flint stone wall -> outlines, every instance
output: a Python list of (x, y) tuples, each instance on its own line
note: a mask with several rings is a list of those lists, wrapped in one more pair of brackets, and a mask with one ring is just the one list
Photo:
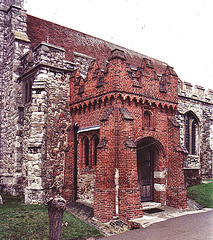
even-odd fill
[(62, 48), (45, 43), (41, 43), (37, 48), (23, 56), (22, 61), (22, 75), (21, 79), (23, 86), (28, 79), (32, 79), (33, 83), (32, 88), (32, 99), (30, 103), (25, 104), (24, 133), (24, 151), (25, 169), (27, 181), (25, 191), (25, 202), (32, 203), (42, 202), (55, 191), (60, 190), (63, 184), (63, 180), (65, 151), (67, 147), (67, 134), (66, 130), (71, 122), (69, 110), (69, 74), (73, 67), (73, 63), (64, 60), (65, 54)]
[(91, 206), (95, 205), (94, 204), (94, 197), (95, 179), (96, 175), (95, 173), (95, 169), (91, 170), (81, 169), (83, 170), (78, 170), (77, 183), (77, 197), (78, 201)]
[(198, 117), (199, 121), (199, 155), (188, 155), (186, 156), (184, 165), (185, 173), (190, 172), (191, 175), (191, 170), (195, 170), (195, 172), (200, 173), (202, 178), (211, 178), (212, 176), (213, 141), (213, 109), (213, 91), (211, 90), (205, 91), (205, 89), (199, 86), (194, 87), (189, 83), (183, 83), (182, 88), (179, 88), (178, 115), (177, 113), (176, 117), (180, 125), (180, 141), (182, 146), (184, 146), (184, 137), (185, 133), (184, 122), (184, 114), (189, 111), (191, 111)]
[[(26, 33), (27, 29), (26, 12), (22, 9), (24, 0), (5, 0), (0, 3), (0, 94), (0, 183), (2, 188), (13, 194), (25, 193), (25, 203), (35, 203), (42, 202), (54, 192), (62, 187), (64, 179), (64, 171), (65, 153), (68, 147), (67, 130), (72, 123), (69, 108), (70, 93), (69, 91), (70, 73), (77, 67), (84, 83), (89, 67), (95, 59), (81, 53), (73, 52), (73, 62), (65, 61), (65, 51), (62, 47), (43, 42), (34, 49), (30, 49), (30, 42)], [(177, 119), (180, 124), (181, 138), (181, 145), (184, 146), (184, 114), (189, 110), (193, 111), (200, 120), (200, 154), (196, 156), (186, 156), (185, 171), (194, 171), (196, 176), (200, 172), (203, 178), (212, 177), (213, 126), (213, 91), (209, 90), (207, 94), (202, 87), (196, 86), (193, 91), (191, 84), (185, 83), (179, 91), (179, 102)], [(82, 201), (93, 204), (93, 195), (95, 183), (95, 173), (91, 171), (78, 171), (78, 198)], [(25, 82), (32, 80), (32, 98), (30, 102), (25, 102)], [(148, 88), (146, 94), (150, 95)]]
[(22, 89), (18, 81), (19, 74), (18, 69), (20, 62), (20, 58), (23, 53), (29, 50), (29, 40), (26, 34), (26, 12), (18, 6), (13, 6), (9, 8), (9, 1), (4, 1), (0, 6), (0, 27), (1, 49), (0, 53), (1, 71), (0, 77), (1, 95), (0, 99), (1, 101), (1, 144), (0, 179), (2, 188), (7, 187), (7, 189), (10, 193), (15, 194), (23, 191), (23, 184), (24, 180), (22, 174), (22, 140), (21, 136), (22, 132), (22, 126), (18, 123), (19, 117), (19, 111), (22, 104), (21, 99)]

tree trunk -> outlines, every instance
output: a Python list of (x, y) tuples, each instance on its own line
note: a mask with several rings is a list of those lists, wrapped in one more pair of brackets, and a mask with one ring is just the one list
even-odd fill
[(46, 207), (48, 208), (49, 220), (49, 239), (52, 240), (62, 240), (62, 229), (63, 213), (66, 208), (66, 200), (64, 199), (60, 196), (56, 196), (56, 197), (50, 199), (47, 203)]

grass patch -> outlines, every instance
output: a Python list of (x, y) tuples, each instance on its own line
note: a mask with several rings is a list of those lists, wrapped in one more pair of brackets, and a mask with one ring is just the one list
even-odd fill
[(206, 207), (213, 208), (213, 181), (209, 181), (209, 183), (204, 183), (190, 187), (188, 187), (187, 192), (188, 197), (192, 199), (193, 199), (199, 203), (203, 206)]
[[(16, 197), (6, 196), (2, 194), (4, 204), (0, 206), (0, 240), (18, 240), (23, 239), (32, 240), (36, 239), (41, 240), (49, 239), (49, 223), (48, 212), (44, 205), (35, 205), (23, 204), (21, 197)], [(99, 231), (93, 227), (83, 222), (71, 214), (67, 211), (65, 211), (63, 217), (63, 225), (62, 229), (63, 240), (78, 239), (84, 239), (92, 236), (96, 237), (102, 235)], [(66, 223), (68, 223), (66, 227)]]

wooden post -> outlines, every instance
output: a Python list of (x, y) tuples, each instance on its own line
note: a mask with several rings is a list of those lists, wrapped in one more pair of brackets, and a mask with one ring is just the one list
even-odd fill
[(49, 239), (52, 240), (62, 240), (62, 229), (63, 213), (66, 208), (66, 200), (60, 196), (58, 195), (53, 198), (49, 198), (51, 199), (47, 202), (46, 207), (48, 208), (49, 220)]

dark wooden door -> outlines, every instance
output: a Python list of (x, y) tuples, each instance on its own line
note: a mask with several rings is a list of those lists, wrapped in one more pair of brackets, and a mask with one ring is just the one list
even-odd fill
[(138, 172), (138, 180), (141, 198), (141, 201), (152, 201), (154, 200), (153, 191), (153, 187), (154, 183), (153, 178), (154, 158), (154, 154), (152, 150), (151, 149), (147, 149), (139, 148), (137, 152)]

